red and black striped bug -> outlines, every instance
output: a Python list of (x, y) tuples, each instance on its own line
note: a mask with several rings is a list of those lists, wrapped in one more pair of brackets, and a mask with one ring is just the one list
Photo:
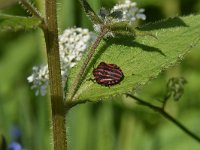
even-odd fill
[(105, 86), (110, 86), (115, 85), (119, 83), (123, 80), (124, 76), (124, 75), (121, 69), (115, 64), (106, 64), (105, 62), (102, 62), (93, 70), (93, 74), (97, 83)]

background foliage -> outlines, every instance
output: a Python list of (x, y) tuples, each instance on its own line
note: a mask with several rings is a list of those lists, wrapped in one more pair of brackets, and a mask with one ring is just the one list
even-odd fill
[[(86, 104), (75, 107), (68, 113), (68, 129), (69, 149), (76, 150), (118, 150), (129, 150), (133, 149), (150, 150), (166, 150), (171, 149), (182, 150), (186, 150), (190, 149), (195, 150), (199, 150), (199, 144), (188, 136), (175, 126), (161, 117), (156, 113), (140, 106), (125, 97), (114, 97), (105, 102), (98, 102), (94, 104)], [(12, 140), (10, 132), (13, 126), (17, 126), (21, 131), (21, 140), (24, 147), (30, 150), (43, 150), (50, 149), (49, 128), (49, 105), (46, 99), (49, 97), (35, 97), (34, 91), (30, 90), (30, 86), (26, 79), (31, 73), (32, 66), (41, 64), (46, 62), (45, 50), (45, 46), (41, 30), (34, 30), (30, 32), (16, 31), (18, 32), (1, 32), (0, 35), (0, 133), (4, 134), (8, 142)], [(185, 89), (185, 94), (178, 103), (171, 100), (167, 108), (168, 112), (174, 116), (189, 128), (200, 136), (200, 122), (199, 115), (200, 101), (199, 84), (200, 69), (198, 65), (200, 58), (200, 54), (199, 49), (195, 48), (186, 57), (182, 63), (161, 74), (157, 79), (137, 91), (138, 95), (154, 103), (159, 103), (154, 99), (159, 99), (164, 95), (166, 82), (170, 77), (177, 76), (184, 76), (188, 82)], [(146, 9), (147, 18), (146, 22), (151, 22), (172, 16), (181, 15), (198, 14), (200, 11), (200, 1), (194, 0), (166, 0), (162, 1), (158, 0), (138, 0), (138, 6)], [(80, 6), (78, 2), (73, 0), (69, 1), (60, 0), (58, 4), (59, 29), (60, 33), (66, 28), (76, 26), (90, 28), (92, 31), (91, 23), (80, 10)], [(103, 0), (99, 1), (95, 0), (88, 0), (91, 5), (96, 11), (102, 6), (110, 9), (118, 0)], [(27, 13), (18, 5), (14, 5), (10, 7), (2, 9), (1, 12), (23, 16), (27, 16)], [(35, 3), (38, 8), (42, 9), (44, 1), (36, 0)]]

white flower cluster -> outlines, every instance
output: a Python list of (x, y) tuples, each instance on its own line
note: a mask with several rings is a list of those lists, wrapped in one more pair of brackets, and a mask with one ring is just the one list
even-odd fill
[(131, 0), (125, 0), (124, 3), (118, 4), (114, 6), (111, 10), (111, 13), (118, 11), (121, 11), (122, 13), (122, 17), (116, 21), (129, 21), (131, 23), (137, 20), (138, 19), (144, 20), (146, 19), (146, 15), (144, 13), (144, 9), (141, 9), (137, 8), (137, 3), (135, 2), (131, 2)]
[(59, 36), (59, 45), (60, 51), (61, 69), (61, 73), (63, 78), (63, 82), (65, 82), (67, 77), (68, 73), (67, 71), (71, 68), (75, 66), (77, 62), (81, 59), (83, 52), (87, 49), (91, 42), (95, 40), (96, 37), (94, 33), (90, 32), (89, 31), (88, 29), (76, 28), (73, 28), (65, 30), (63, 34)]
[[(88, 29), (76, 28), (72, 28), (70, 29), (66, 29), (63, 33), (63, 34), (59, 36), (60, 59), (61, 63), (61, 72), (63, 85), (63, 87), (67, 79), (68, 73), (70, 68), (74, 67), (76, 64), (81, 58), (84, 52), (93, 40), (96, 38), (94, 33), (90, 32), (89, 31)], [(48, 74), (48, 66), (46, 65), (44, 66), (37, 66), (33, 67), (33, 71), (31, 75), (27, 78), (28, 82), (32, 83), (32, 89), (36, 89), (35, 95), (39, 95), (39, 94), (43, 96), (46, 95), (49, 77)]]
[(34, 66), (32, 69), (32, 75), (31, 75), (27, 78), (28, 82), (32, 83), (31, 89), (35, 89), (36, 91), (35, 90), (35, 95), (38, 96), (39, 94), (43, 96), (46, 95), (47, 88), (48, 84), (48, 77), (49, 79), (48, 70), (48, 66), (46, 65), (43, 65), (39, 66)]
[[(131, 25), (138, 20), (146, 20), (146, 15), (144, 13), (145, 10), (143, 8), (141, 9), (137, 8), (137, 3), (130, 0), (124, 0), (124, 3), (117, 4), (109, 11), (104, 8), (101, 8), (99, 13), (99, 17), (103, 20), (103, 23), (108, 24), (106, 23), (115, 22), (127, 22)], [(93, 26), (95, 31), (98, 32), (102, 31), (101, 30), (101, 24), (94, 24)], [(108, 36), (114, 37), (114, 34), (111, 32), (110, 32), (105, 36), (110, 37)]]

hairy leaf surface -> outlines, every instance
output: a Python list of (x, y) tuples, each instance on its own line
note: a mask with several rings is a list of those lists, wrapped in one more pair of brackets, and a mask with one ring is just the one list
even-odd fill
[(30, 17), (14, 16), (10, 15), (0, 14), (0, 32), (5, 31), (13, 31), (24, 30), (28, 30), (36, 28), (40, 25), (41, 21), (38, 18), (34, 17)]
[[(150, 31), (154, 34), (157, 35), (157, 39), (147, 36), (140, 36), (133, 39), (122, 37), (113, 39), (109, 39), (102, 41), (90, 63), (85, 72), (82, 82), (79, 87), (74, 97), (74, 100), (99, 100), (106, 97), (117, 95), (125, 93), (129, 91), (135, 90), (149, 81), (155, 78), (163, 71), (181, 61), (184, 57), (200, 40), (200, 15), (196, 16), (192, 16), (177, 18), (179, 17), (161, 21), (153, 24), (149, 24), (139, 29), (145, 32), (146, 31)], [(92, 70), (102, 61), (108, 63), (113, 63), (118, 65), (122, 70), (125, 76), (123, 80), (120, 84), (109, 87), (102, 86), (88, 79), (94, 78), (92, 74)], [(71, 86), (80, 68), (81, 61), (76, 67), (72, 69), (69, 77), (67, 85), (68, 93), (70, 93)], [(70, 96), (69, 94), (66, 96)]]

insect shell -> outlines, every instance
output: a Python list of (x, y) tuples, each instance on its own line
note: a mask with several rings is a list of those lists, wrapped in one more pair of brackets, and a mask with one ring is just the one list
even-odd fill
[(94, 77), (97, 83), (105, 86), (110, 86), (115, 85), (119, 83), (123, 80), (124, 76), (124, 75), (121, 69), (115, 64), (106, 64), (105, 62), (101, 62), (97, 67), (97, 68), (94, 69), (93, 72)]

